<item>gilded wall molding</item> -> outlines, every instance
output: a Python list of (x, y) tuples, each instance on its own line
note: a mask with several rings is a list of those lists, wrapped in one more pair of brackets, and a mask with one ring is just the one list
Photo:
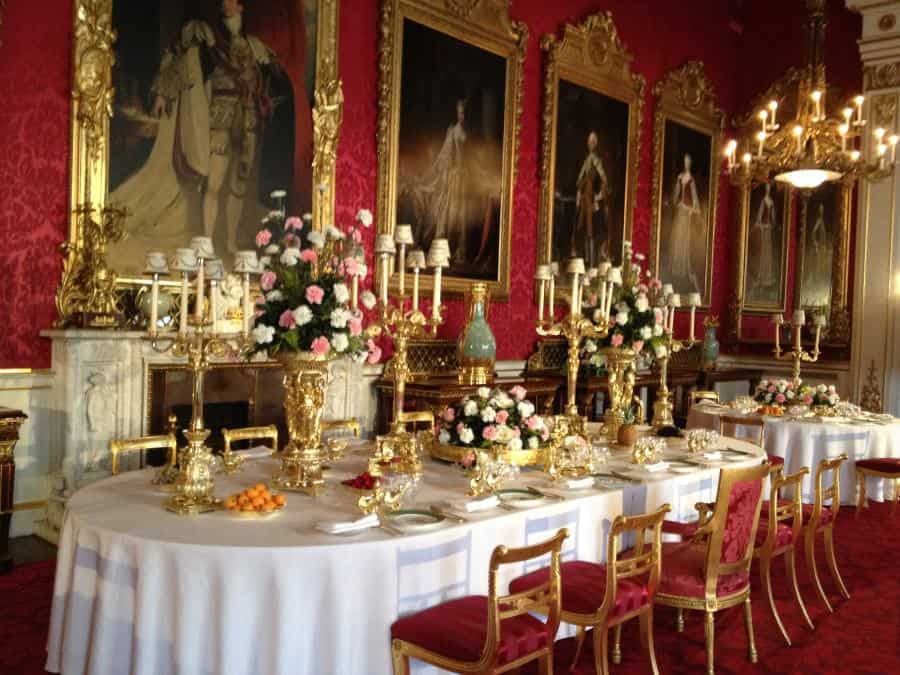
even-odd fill
[(874, 122), (874, 126), (888, 129), (892, 129), (896, 128), (897, 103), (897, 94), (893, 93), (887, 94), (877, 94), (872, 96), (871, 112)]
[(657, 277), (660, 270), (660, 256), (664, 159), (665, 131), (666, 122), (671, 121), (710, 136), (709, 183), (706, 254), (707, 266), (702, 296), (704, 309), (709, 307), (711, 299), (715, 234), (721, 155), (719, 151), (724, 123), (724, 112), (717, 106), (714, 88), (705, 73), (703, 62), (690, 61), (666, 74), (652, 89), (657, 102), (654, 118), (653, 153), (653, 177), (651, 187), (651, 238), (649, 256), (649, 267)]
[(867, 91), (900, 87), (900, 61), (875, 65), (868, 65), (863, 68), (863, 81), (864, 91)]

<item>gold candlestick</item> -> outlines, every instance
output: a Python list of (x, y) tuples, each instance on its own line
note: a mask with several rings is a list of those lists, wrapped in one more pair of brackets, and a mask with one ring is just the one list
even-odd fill
[(666, 351), (664, 356), (656, 356), (659, 363), (660, 385), (657, 392), (657, 397), (654, 403), (654, 411), (652, 425), (655, 429), (674, 425), (673, 408), (670, 391), (667, 385), (668, 367), (668, 362), (672, 354), (685, 350), (689, 350), (694, 347), (697, 341), (693, 338), (683, 341), (675, 339), (672, 330), (666, 330), (663, 335)]
[[(795, 390), (799, 388), (802, 381), (800, 375), (802, 362), (815, 363), (820, 355), (820, 341), (821, 331), (824, 325), (824, 315), (818, 315), (814, 318), (815, 328), (814, 346), (812, 352), (805, 351), (802, 346), (802, 328), (805, 323), (803, 313), (800, 311), (795, 313), (797, 320), (786, 323), (781, 315), (776, 315), (773, 321), (775, 328), (775, 345), (773, 353), (777, 361), (792, 361), (792, 380)], [(780, 334), (783, 325), (789, 326), (796, 335), (791, 350), (785, 353), (780, 344)]]

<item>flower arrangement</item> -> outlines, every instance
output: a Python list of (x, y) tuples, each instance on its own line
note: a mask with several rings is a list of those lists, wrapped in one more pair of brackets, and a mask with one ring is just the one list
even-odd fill
[(790, 405), (798, 405), (834, 407), (841, 400), (833, 385), (827, 386), (823, 384), (812, 386), (801, 383), (797, 388), (792, 381), (782, 380), (761, 380), (756, 388), (754, 396), (755, 401), (766, 405), (782, 407)]
[(264, 295), (256, 301), (256, 320), (252, 335), (254, 343), (249, 352), (308, 351), (323, 359), (346, 355), (359, 362), (379, 358), (378, 348), (363, 332), (363, 314), (358, 306), (358, 299), (368, 309), (375, 305), (375, 296), (367, 290), (357, 299), (359, 283), (367, 274), (360, 227), (371, 227), (372, 214), (364, 209), (358, 212), (355, 223), (344, 231), (330, 224), (321, 231), (313, 229), (311, 215), (286, 217), (284, 206), (285, 191), (276, 191), (271, 194), (279, 202), (279, 208), (270, 212), (262, 222), (262, 227), (256, 235), (256, 243), (260, 251), (260, 288)]
[(615, 277), (621, 277), (622, 283), (617, 287), (610, 307), (609, 318), (611, 325), (608, 335), (600, 342), (589, 339), (584, 340), (581, 351), (582, 363), (589, 373), (593, 375), (606, 373), (605, 356), (601, 347), (624, 347), (649, 357), (664, 357), (666, 350), (662, 309), (652, 305), (663, 298), (663, 286), (660, 280), (652, 275), (651, 270), (642, 270), (643, 254), (633, 252), (630, 241), (624, 241), (623, 268), (613, 268), (607, 263), (588, 271), (589, 285), (584, 296), (583, 313), (599, 324), (605, 319), (602, 308), (598, 307), (598, 294), (594, 285)]
[(550, 431), (544, 419), (535, 414), (535, 405), (525, 399), (527, 392), (523, 387), (516, 385), (508, 391), (480, 387), (474, 396), (466, 396), (456, 405), (445, 408), (440, 417), (439, 424), (438, 441), (443, 444), (481, 448), (488, 448), (498, 445), (504, 445), (513, 452), (525, 448), (536, 449), (546, 444), (550, 437)]

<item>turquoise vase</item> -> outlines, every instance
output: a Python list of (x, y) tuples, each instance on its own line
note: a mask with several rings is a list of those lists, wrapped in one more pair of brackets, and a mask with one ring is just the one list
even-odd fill
[(480, 283), (472, 285), (470, 297), (469, 320), (461, 335), (459, 343), (459, 381), (464, 384), (476, 385), (489, 384), (493, 379), (493, 374), (496, 357), (496, 339), (486, 319), (487, 285)]
[(716, 334), (718, 325), (706, 325), (702, 351), (702, 368), (709, 370), (715, 369), (720, 350), (720, 346)]

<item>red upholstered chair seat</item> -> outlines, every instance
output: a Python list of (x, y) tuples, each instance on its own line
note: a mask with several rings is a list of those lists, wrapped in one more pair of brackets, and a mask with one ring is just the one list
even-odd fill
[[(829, 507), (822, 506), (821, 518), (819, 523), (819, 527), (823, 527), (831, 522), (834, 518), (834, 511)], [(814, 504), (803, 504), (803, 519), (804, 525), (808, 524), (811, 518), (814, 508)]]
[[(488, 598), (484, 596), (469, 596), (449, 601), (397, 620), (391, 627), (391, 638), (405, 641), (446, 657), (469, 662), (478, 661), (486, 643), (488, 620)], [(546, 624), (527, 613), (502, 621), (498, 665), (505, 664), (544, 647), (552, 642), (552, 636), (548, 636)]]
[(767, 457), (770, 463), (775, 466), (784, 466), (785, 462), (785, 458), (775, 455), (771, 454), (767, 454)]
[[(605, 565), (576, 560), (560, 564), (561, 582), (561, 606), (563, 611), (581, 614), (591, 614), (597, 611), (602, 604), (606, 590), (607, 570)], [(632, 612), (646, 605), (650, 599), (647, 587), (630, 579), (623, 579), (618, 582), (615, 605), (609, 613), (609, 617), (616, 618)], [(512, 580), (509, 585), (510, 593), (518, 593), (545, 583), (548, 579), (549, 568), (544, 568)]]
[[(779, 548), (791, 544), (793, 540), (793, 531), (792, 527), (784, 522), (779, 522), (776, 529), (775, 548)], [(761, 517), (757, 530), (755, 544), (758, 547), (763, 545), (768, 535), (769, 523), (767, 519)]]
[[(705, 565), (706, 545), (689, 542), (680, 542), (676, 543), (663, 543), (662, 548), (662, 573), (658, 593), (686, 597), (701, 598), (705, 597)], [(718, 578), (717, 593), (719, 597), (730, 595), (745, 589), (749, 584), (749, 572), (745, 570), (737, 573), (722, 575)]]
[(895, 473), (900, 475), (900, 458), (878, 458), (861, 460), (856, 462), (856, 469), (866, 469), (883, 473)]

